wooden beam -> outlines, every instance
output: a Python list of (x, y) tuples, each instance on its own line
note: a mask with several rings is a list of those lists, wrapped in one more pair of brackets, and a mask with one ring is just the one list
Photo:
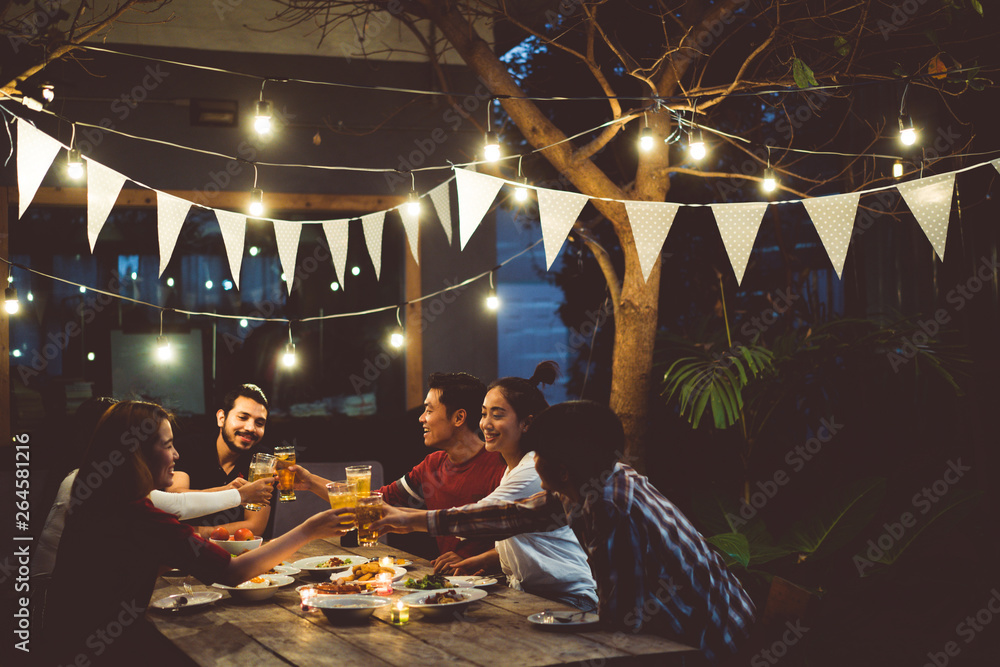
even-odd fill
[[(406, 196), (389, 195), (276, 193), (267, 191), (264, 196), (265, 204), (270, 211), (294, 212), (315, 211), (346, 213), (370, 212), (391, 209), (406, 202)], [(245, 210), (249, 202), (249, 193), (244, 191), (222, 191), (211, 193), (195, 190), (171, 190), (168, 194), (208, 207), (238, 211)], [(57, 206), (87, 206), (87, 188), (40, 187), (31, 204)], [(146, 189), (123, 188), (115, 206), (136, 207), (156, 207), (156, 193)], [(18, 200), (17, 187), (3, 188), (11, 204)]]
[[(422, 317), (422, 302), (408, 304), (404, 311), (405, 341), (405, 361), (406, 409), (421, 405), (424, 399), (423, 386), (423, 354), (421, 325)], [(410, 253), (408, 247), (404, 251), (405, 258), (404, 275), (404, 299), (411, 302), (422, 295), (421, 269)]]
[[(10, 393), (10, 356), (9, 317), (4, 309), (0, 307), (0, 363), (0, 408), (0, 448), (5, 447), (11, 442)], [(0, 188), (0, 256), (9, 259), (8, 230), (9, 203), (6, 188)], [(2, 287), (7, 288), (7, 271), (0, 270), (2, 277)], [(3, 267), (9, 271), (9, 266)]]

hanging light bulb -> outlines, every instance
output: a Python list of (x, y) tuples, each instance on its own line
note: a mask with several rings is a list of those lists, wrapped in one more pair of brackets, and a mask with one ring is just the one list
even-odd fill
[(293, 367), (296, 363), (296, 352), (294, 343), (290, 342), (286, 346), (283, 354), (282, 355), (282, 364), (286, 367)]
[[(258, 216), (262, 215), (264, 211), (264, 208), (262, 200), (263, 196), (263, 191), (259, 188), (253, 188), (250, 192), (250, 202), (248, 210), (251, 215)], [(251, 248), (251, 254), (253, 254), (253, 248)]]
[(51, 103), (55, 98), (55, 88), (53, 84), (49, 82), (45, 82), (40, 85), (40, 92), (43, 99), (47, 103)]
[(408, 213), (413, 216), (419, 216), (421, 210), (421, 206), (417, 192), (411, 189), (406, 205)]
[(397, 327), (390, 335), (390, 342), (391, 346), (398, 349), (403, 347), (405, 340), (405, 335), (401, 327)]
[(706, 156), (707, 150), (700, 131), (699, 129), (697, 136), (692, 139), (689, 143), (689, 153), (692, 159), (696, 161), (700, 160)]
[(899, 118), (899, 125), (900, 131), (899, 138), (902, 143), (907, 146), (912, 145), (917, 141), (917, 133), (909, 117), (901, 115)]
[(257, 246), (251, 246), (249, 249), (249, 254), (254, 257), (258, 255), (260, 250)]
[(258, 134), (263, 135), (269, 134), (271, 130), (271, 124), (273, 113), (273, 107), (270, 101), (261, 99), (256, 103), (256, 107), (254, 125), (255, 130)]
[(172, 287), (175, 285), (175, 281), (172, 277), (168, 277), (166, 283), (168, 287)]
[(500, 159), (501, 154), (498, 136), (495, 132), (490, 131), (486, 132), (484, 146), (484, 157), (485, 161), (494, 162)]
[(641, 150), (649, 152), (653, 148), (655, 141), (652, 128), (644, 127), (640, 134), (639, 145)]
[(495, 289), (491, 288), (486, 299), (486, 306), (489, 310), (493, 311), (497, 311), (500, 306), (500, 301)]
[(26, 296), (26, 297), (29, 302), (33, 302), (34, 298), (33, 293), (29, 291)]
[(239, 321), (239, 326), (243, 328), (247, 328), (248, 326), (248, 320), (244, 318)]
[(527, 178), (520, 178), (520, 185), (516, 186), (514, 193), (515, 200), (520, 203), (527, 202), (529, 193), (527, 186)]
[(892, 174), (894, 178), (898, 178), (902, 177), (903, 173), (903, 166), (902, 161), (896, 160), (893, 165), (892, 170)]
[(77, 149), (70, 149), (68, 153), (67, 166), (67, 173), (70, 178), (74, 180), (81, 180), (84, 175), (84, 167), (82, 157), (80, 151)]
[(162, 335), (157, 337), (156, 346), (156, 355), (159, 361), (170, 361), (173, 357), (173, 351), (168, 339)]
[(765, 169), (762, 187), (767, 192), (774, 192), (777, 188), (777, 180), (774, 171), (769, 167)]
[(19, 311), (19, 303), (16, 288), (8, 287), (5, 291), (5, 312), (12, 315)]

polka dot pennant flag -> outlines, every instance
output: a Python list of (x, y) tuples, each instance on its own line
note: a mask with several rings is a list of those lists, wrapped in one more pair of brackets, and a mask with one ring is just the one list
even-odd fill
[(361, 217), (367, 249), (373, 265), (377, 280), (380, 276), (382, 240), (385, 211), (381, 211)]
[(947, 232), (950, 216), (955, 177), (956, 173), (952, 172), (898, 184), (897, 188), (933, 247), (940, 260), (944, 260)]
[(680, 205), (672, 203), (637, 201), (626, 201), (625, 206), (627, 211), (644, 280), (648, 280), (649, 275), (661, 250)]
[(87, 164), (87, 204), (88, 236), (91, 252), (93, 252), (100, 232), (104, 225), (117, 199), (126, 180), (125, 176), (88, 158), (84, 158)]
[(459, 205), (460, 250), (464, 250), (465, 246), (480, 224), (484, 216), (491, 206), (500, 188), (504, 185), (504, 180), (465, 169), (456, 169), (456, 177)]
[(768, 202), (754, 202), (750, 203), (726, 204), (715, 204), (711, 205), (721, 235), (739, 285), (742, 281), (763, 215), (768, 206)]
[(17, 170), (19, 201), (19, 218), (21, 218), (33, 199), (43, 179), (50, 167), (56, 155), (63, 146), (60, 142), (40, 131), (24, 119), (18, 118), (17, 125)]
[(540, 222), (546, 258), (546, 269), (550, 269), (560, 250), (572, 226), (577, 219), (581, 210), (589, 200), (588, 196), (577, 193), (557, 190), (537, 189), (537, 197)]
[(283, 221), (273, 221), (274, 228), (280, 262), (285, 276), (288, 293), (291, 294), (295, 273), (297, 255), (302, 223)]
[(446, 181), (433, 189), (428, 193), (447, 238), (449, 246), (452, 244), (452, 238), (453, 234), (450, 201), (450, 181)]
[(419, 213), (413, 214), (408, 211), (408, 207), (405, 203), (397, 209), (401, 217), (404, 228), (407, 238), (410, 251), (416, 263), (419, 265), (419, 238), (420, 218)]
[(349, 227), (349, 219), (324, 221), (322, 225), (331, 253), (337, 276), (342, 288), (346, 288), (346, 261), (348, 249)]
[(221, 230), (224, 243), (226, 249), (232, 276), (237, 289), (239, 289), (241, 267), (245, 243), (246, 215), (239, 213), (216, 209), (215, 214)]
[(849, 193), (841, 195), (810, 198), (801, 200), (815, 227), (838, 277), (841, 278), (853, 230), (854, 222), (861, 193)]
[(160, 266), (159, 273), (161, 277), (169, 262), (183, 223), (192, 204), (188, 201), (156, 190), (157, 200), (157, 224), (160, 255)]

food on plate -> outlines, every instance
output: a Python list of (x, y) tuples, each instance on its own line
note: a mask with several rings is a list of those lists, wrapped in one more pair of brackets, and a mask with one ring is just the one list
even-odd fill
[(444, 575), (436, 574), (431, 575), (426, 575), (422, 578), (418, 580), (411, 578), (407, 579), (404, 585), (406, 588), (415, 589), (426, 590), (448, 588), (452, 588), (456, 586), (446, 579)]
[(236, 541), (243, 541), (254, 540), (255, 538), (252, 531), (246, 528), (241, 528), (235, 531), (234, 537)]
[(396, 571), (392, 568), (381, 567), (378, 562), (373, 561), (368, 563), (353, 566), (351, 575), (339, 578), (335, 581), (345, 583), (354, 581), (361, 582), (374, 581), (380, 574), (387, 573), (394, 576)]
[(220, 526), (213, 530), (210, 535), (210, 539), (221, 541), (228, 541), (230, 537), (228, 530), (224, 527)]
[(264, 588), (273, 585), (274, 582), (266, 577), (262, 576), (258, 576), (239, 584), (235, 587), (241, 589), (258, 588)]
[(344, 559), (337, 557), (333, 557), (313, 567), (317, 568), (321, 568), (340, 567), (345, 565), (349, 565), (353, 562), (350, 558)]
[(346, 583), (344, 584), (332, 582), (324, 582), (307, 586), (300, 590), (307, 590), (312, 591), (317, 594), (356, 594), (364, 592), (368, 587), (357, 583)]
[(422, 604), (449, 604), (465, 600), (465, 596), (453, 590), (436, 593), (423, 599)]

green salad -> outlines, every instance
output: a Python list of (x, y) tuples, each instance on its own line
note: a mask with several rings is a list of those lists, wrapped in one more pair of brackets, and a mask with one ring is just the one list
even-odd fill
[(407, 579), (405, 583), (405, 587), (411, 589), (429, 590), (447, 588), (451, 588), (455, 586), (447, 580), (444, 575), (436, 574), (431, 575), (426, 575), (418, 580), (411, 578)]

